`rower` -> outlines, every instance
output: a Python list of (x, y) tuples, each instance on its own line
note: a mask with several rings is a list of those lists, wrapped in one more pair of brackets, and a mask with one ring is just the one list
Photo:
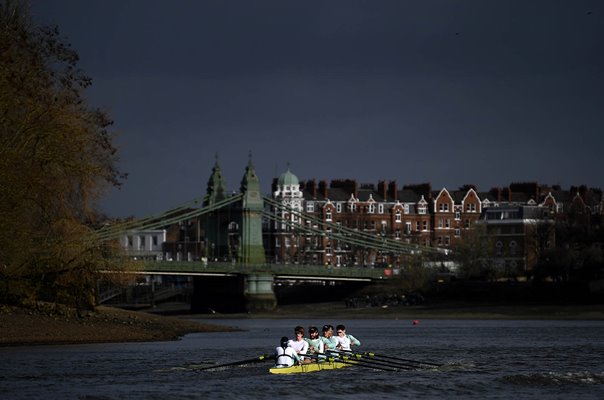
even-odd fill
[(353, 336), (346, 334), (346, 330), (345, 326), (340, 324), (341, 325), (337, 325), (336, 330), (338, 336), (336, 337), (337, 345), (337, 350), (351, 351), (351, 345), (357, 346), (361, 345), (360, 341)]

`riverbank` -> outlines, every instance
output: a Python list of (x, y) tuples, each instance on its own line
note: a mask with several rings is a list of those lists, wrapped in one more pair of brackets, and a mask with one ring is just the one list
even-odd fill
[(222, 332), (233, 331), (238, 329), (216, 324), (203, 324), (183, 318), (170, 317), (142, 312), (129, 311), (110, 307), (99, 307), (94, 311), (83, 312), (79, 316), (75, 310), (65, 307), (48, 304), (43, 304), (33, 308), (24, 308), (0, 305), (0, 346), (93, 343), (118, 342), (138, 342), (175, 340), (188, 333), (203, 332)]
[[(331, 302), (327, 303), (317, 303), (286, 305), (280, 305), (275, 311), (268, 313), (242, 314), (211, 314), (195, 315), (205, 319), (260, 318), (302, 318), (306, 319), (319, 318), (332, 320), (357, 319), (461, 319), (501, 319), (570, 320), (604, 320), (604, 305), (596, 304), (512, 304), (457, 302), (447, 302), (410, 306), (369, 307), (359, 308), (347, 308), (343, 302)], [(160, 307), (156, 312), (162, 312)]]
[[(452, 302), (410, 306), (347, 308), (343, 302), (331, 302), (289, 305), (281, 305), (271, 313), (209, 314), (188, 315), (188, 306), (180, 303), (164, 304), (144, 312), (107, 307), (99, 307), (93, 312), (86, 312), (79, 316), (71, 309), (49, 305), (28, 309), (0, 305), (0, 346), (121, 342), (164, 341), (175, 340), (186, 334), (200, 332), (226, 332), (238, 329), (219, 324), (221, 319), (295, 318), (334, 321), (352, 319), (389, 319), (404, 320), (441, 319), (503, 319), (564, 320), (604, 320), (604, 306), (598, 305), (516, 304), (518, 305)], [(217, 322), (210, 324), (203, 324), (192, 320), (200, 318)]]

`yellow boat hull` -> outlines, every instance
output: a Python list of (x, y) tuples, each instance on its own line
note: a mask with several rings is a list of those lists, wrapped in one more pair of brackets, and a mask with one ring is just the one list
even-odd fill
[(269, 372), (275, 374), (283, 374), (304, 373), (315, 372), (325, 370), (329, 370), (338, 369), (351, 366), (351, 364), (347, 363), (325, 361), (327, 362), (312, 363), (296, 365), (289, 367), (274, 367), (269, 369)]

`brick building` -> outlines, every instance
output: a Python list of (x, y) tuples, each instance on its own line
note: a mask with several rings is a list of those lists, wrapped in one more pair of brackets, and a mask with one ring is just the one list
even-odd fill
[(485, 225), (494, 245), (495, 263), (503, 268), (513, 268), (526, 271), (534, 266), (538, 252), (534, 236), (543, 230), (547, 231), (539, 246), (554, 246), (556, 242), (553, 225), (564, 221), (600, 231), (604, 202), (601, 190), (575, 186), (568, 191), (535, 183), (513, 183), (504, 188), (494, 188), (487, 192), (480, 192), (470, 184), (453, 191), (445, 188), (434, 192), (429, 183), (398, 187), (396, 181), (381, 181), (376, 184), (360, 184), (352, 179), (337, 179), (330, 182), (313, 180), (301, 181), (289, 170), (272, 181), (272, 197), (280, 203), (312, 217), (301, 221), (299, 214), (273, 209), (282, 218), (288, 218), (292, 223), (272, 221), (267, 228), (266, 244), (272, 261), (285, 263), (369, 266), (385, 264), (400, 265), (405, 262), (399, 256), (348, 244), (300, 229), (296, 229), (296, 224), (314, 229), (322, 229), (324, 222), (409, 244), (454, 249), (479, 221)]

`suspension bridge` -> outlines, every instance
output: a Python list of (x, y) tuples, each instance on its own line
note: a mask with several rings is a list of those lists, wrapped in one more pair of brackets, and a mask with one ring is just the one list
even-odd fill
[[(384, 262), (380, 266), (354, 265), (341, 266), (300, 259), (276, 262), (270, 253), (271, 235), (275, 235), (275, 230), (267, 227), (278, 226), (279, 236), (299, 239), (320, 238), (320, 242), (315, 239), (315, 248), (327, 243), (334, 248), (347, 248), (350, 254), (359, 251), (382, 255), (384, 259), (406, 260), (409, 256), (442, 257), (443, 253), (441, 249), (408, 244), (373, 232), (368, 232), (343, 226), (320, 216), (304, 212), (267, 196), (261, 195), (257, 176), (250, 161), (246, 169), (240, 192), (226, 195), (221, 185), (220, 169), (215, 165), (206, 197), (195, 199), (159, 214), (105, 227), (96, 232), (102, 241), (118, 240), (125, 235), (197, 221), (198, 241), (203, 243), (202, 257), (195, 257), (195, 261), (178, 261), (156, 260), (141, 260), (139, 269), (131, 273), (147, 275), (181, 275), (193, 277), (194, 281), (193, 309), (226, 309), (232, 312), (242, 308), (251, 311), (275, 309), (276, 299), (273, 288), (275, 280), (317, 281), (330, 282), (340, 281), (368, 283), (390, 279), (394, 271)], [(303, 254), (303, 245), (297, 249)]]

